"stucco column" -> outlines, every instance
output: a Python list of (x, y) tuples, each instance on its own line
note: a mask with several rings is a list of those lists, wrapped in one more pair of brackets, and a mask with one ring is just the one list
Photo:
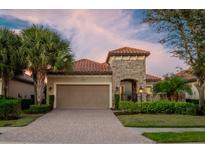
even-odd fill
[[(114, 99), (115, 99), (115, 94), (116, 94), (116, 92), (118, 92), (120, 94), (120, 80), (117, 79), (118, 78), (112, 77), (112, 98), (113, 98), (112, 102), (114, 107), (114, 102), (116, 101)], [(118, 90), (117, 90), (118, 89)], [(117, 90), (117, 91), (116, 90)]]
[(146, 75), (144, 75), (139, 79), (138, 84), (138, 90), (137, 88), (138, 94), (138, 99), (140, 102), (140, 97), (141, 97), (139, 92), (139, 88), (142, 87), (143, 91), (142, 96), (142, 101), (146, 101), (146, 80), (144, 76)]

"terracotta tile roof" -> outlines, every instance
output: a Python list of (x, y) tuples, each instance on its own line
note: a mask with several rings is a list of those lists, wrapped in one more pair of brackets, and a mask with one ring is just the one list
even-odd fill
[[(63, 74), (80, 75), (103, 75), (112, 74), (112, 71), (109, 65), (110, 64), (104, 63), (100, 63), (87, 59), (82, 59), (75, 61), (73, 64), (73, 70), (69, 72), (66, 73), (66, 72), (62, 70), (53, 72), (51, 71), (50, 70), (49, 74)], [(149, 82), (155, 82), (161, 80), (161, 78), (159, 77), (153, 76), (155, 75), (146, 74), (146, 81)]]
[(26, 74), (22, 74), (18, 75), (15, 75), (13, 78), (13, 80), (21, 81), (22, 82), (33, 84), (34, 82), (32, 77)]
[(100, 63), (87, 59), (80, 59), (82, 60), (75, 61), (73, 67), (73, 71), (76, 73), (82, 73), (80, 72), (84, 73), (99, 74), (111, 74), (111, 69), (109, 65), (110, 64), (104, 63)]
[(161, 80), (161, 78), (153, 75), (147, 74), (146, 75), (146, 81), (149, 82), (156, 82)]
[(73, 66), (73, 70), (71, 71), (66, 73), (66, 72), (62, 70), (60, 71), (53, 72), (49, 72), (49, 74), (64, 74), (81, 75), (101, 75), (112, 74), (111, 68), (110, 68), (109, 64), (105, 63), (100, 63), (87, 59), (79, 59), (81, 60), (74, 61)]
[(192, 70), (190, 67), (189, 69), (183, 70), (177, 73), (176, 74), (176, 75), (184, 78), (190, 82), (195, 82), (196, 81), (196, 77), (192, 74)]
[(109, 58), (112, 56), (148, 56), (151, 54), (149, 53), (151, 52), (140, 49), (128, 47), (121, 47), (123, 48), (119, 48), (114, 50), (109, 51), (106, 62), (108, 62)]

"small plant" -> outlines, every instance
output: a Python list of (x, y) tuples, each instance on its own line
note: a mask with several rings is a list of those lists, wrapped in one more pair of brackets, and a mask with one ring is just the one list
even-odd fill
[(26, 113), (33, 114), (47, 113), (47, 112), (51, 111), (52, 107), (51, 109), (51, 105), (45, 104), (41, 104), (43, 105), (31, 105), (29, 109), (25, 111)]
[(179, 99), (179, 94), (185, 92), (189, 93), (187, 94), (192, 94), (191, 86), (189, 85), (187, 80), (181, 77), (174, 75), (167, 75), (164, 80), (158, 82), (153, 85), (153, 88), (155, 93), (166, 93), (168, 98), (170, 101), (173, 100), (178, 101)]
[(53, 95), (49, 95), (49, 100), (48, 104), (50, 104), (52, 108), (53, 108), (55, 96)]
[(21, 102), (21, 109), (24, 110), (29, 109), (31, 105), (35, 104), (33, 103), (35, 102), (31, 99), (22, 99)]
[(115, 109), (119, 109), (119, 106), (120, 98), (119, 94), (115, 94)]

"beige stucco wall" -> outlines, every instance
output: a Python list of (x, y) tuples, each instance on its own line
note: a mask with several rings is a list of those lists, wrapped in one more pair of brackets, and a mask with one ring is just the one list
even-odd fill
[(55, 84), (69, 84), (73, 83), (74, 84), (79, 83), (90, 84), (88, 83), (96, 84), (103, 83), (107, 84), (107, 83), (111, 84), (112, 80), (112, 76), (110, 75), (48, 75), (47, 80), (47, 100), (49, 103), (49, 95), (55, 95)]
[(157, 82), (153, 82), (150, 81), (146, 82), (146, 85), (152, 86)]
[(9, 83), (8, 93), (9, 97), (18, 97), (18, 93), (22, 98), (31, 98), (31, 95), (35, 94), (34, 93), (34, 88), (32, 84), (27, 83), (19, 81), (14, 80), (10, 80)]
[[(187, 100), (188, 99), (199, 99), (199, 94), (197, 89), (195, 85), (196, 83), (197, 82), (193, 82), (191, 83), (190, 83), (192, 91), (192, 95), (187, 94), (187, 92), (185, 95)], [(205, 92), (205, 91), (204, 90), (204, 92)]]
[(0, 77), (0, 95), (2, 95), (2, 79)]
[(153, 87), (154, 83), (157, 83), (155, 82), (148, 81), (147, 83), (146, 81), (146, 92), (149, 94), (153, 94)]
[(52, 95), (54, 95), (54, 83), (66, 83), (70, 82), (75, 83), (83, 83), (81, 82), (86, 83), (110, 83), (112, 80), (112, 76), (110, 75), (48, 75), (47, 80), (47, 94)]

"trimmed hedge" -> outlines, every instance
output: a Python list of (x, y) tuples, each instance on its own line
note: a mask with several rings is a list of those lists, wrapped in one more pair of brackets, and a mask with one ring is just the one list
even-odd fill
[(193, 99), (186, 99), (186, 103), (187, 102), (195, 104), (199, 104), (199, 100)]
[(43, 105), (31, 105), (29, 109), (24, 112), (28, 113), (33, 114), (48, 113), (47, 112), (51, 111), (52, 107), (51, 109), (51, 105), (45, 104), (41, 104)]
[(49, 95), (49, 99), (47, 100), (49, 100), (48, 104), (52, 105), (51, 106), (52, 109), (54, 105), (54, 99), (55, 99), (54, 95)]
[(21, 114), (21, 100), (17, 99), (0, 99), (0, 119), (3, 120), (9, 120), (16, 119), (20, 118)]
[(194, 103), (180, 102), (174, 102), (163, 100), (163, 101), (145, 102), (141, 103), (137, 103), (126, 101), (124, 101), (120, 102), (119, 107), (119, 109), (125, 112), (132, 113), (150, 113), (150, 114), (154, 113), (158, 113), (175, 114), (185, 114), (196, 115), (197, 111), (197, 105), (193, 104)]
[(34, 101), (31, 99), (22, 99), (21, 102), (21, 108), (22, 110), (26, 110), (30, 108), (31, 105), (34, 105)]
[(115, 94), (115, 109), (119, 109), (120, 98), (119, 94)]

